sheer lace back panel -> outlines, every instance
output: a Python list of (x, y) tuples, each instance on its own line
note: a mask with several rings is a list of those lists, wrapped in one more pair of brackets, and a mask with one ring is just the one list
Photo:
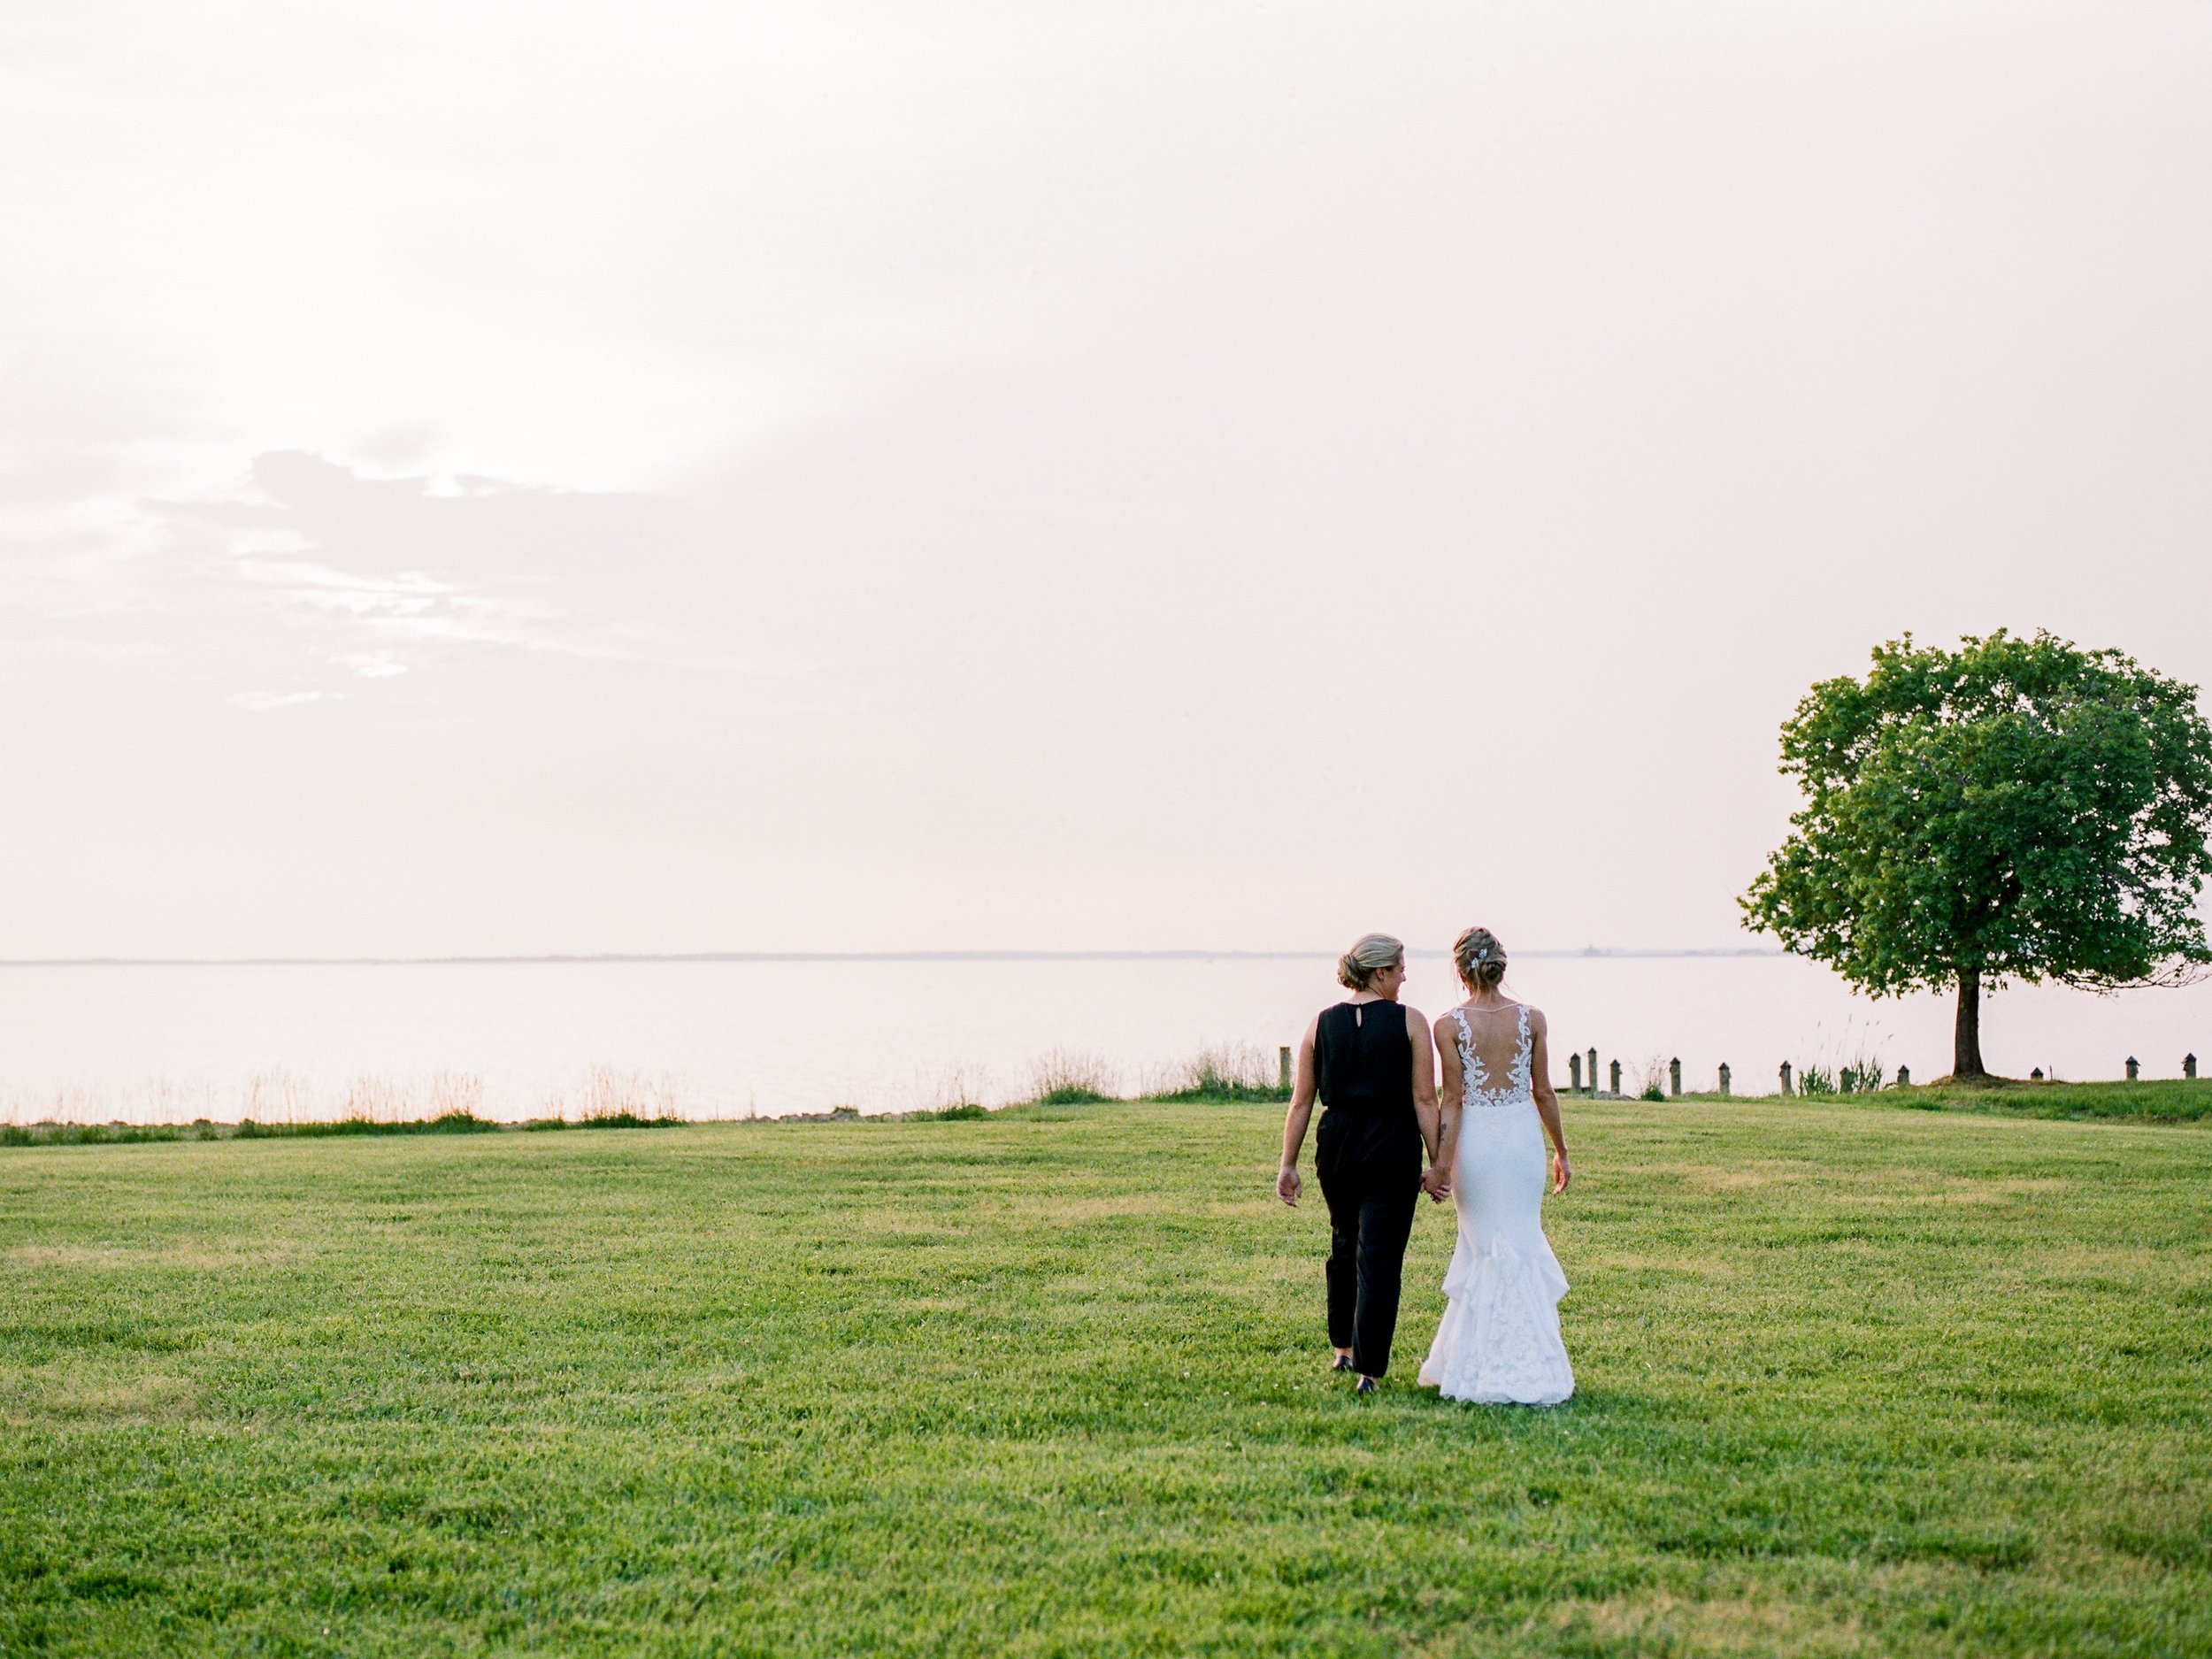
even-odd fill
[[(1532, 1041), (1527, 1006), (1516, 1003), (1490, 1010), (1455, 1009), (1452, 1014), (1457, 1028), (1456, 1045), (1463, 1069), (1463, 1104), (1468, 1108), (1494, 1108), (1532, 1102)], [(1494, 1086), (1493, 1078), (1502, 1071), (1503, 1086)], [(1510, 1013), (1516, 1017), (1510, 1024), (1502, 1017)]]

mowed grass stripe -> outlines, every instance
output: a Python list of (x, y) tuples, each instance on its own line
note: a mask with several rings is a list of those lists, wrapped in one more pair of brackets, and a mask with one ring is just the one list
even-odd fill
[(1582, 1392), (1552, 1413), (1448, 1406), (1410, 1382), (1440, 1308), (1449, 1213), (1423, 1209), (1391, 1386), (1363, 1403), (1321, 1371), (1319, 1204), (1286, 1212), (1269, 1195), (1278, 1108), (1148, 1104), (1042, 1109), (969, 1121), (726, 1125), (650, 1132), (27, 1148), (0, 1157), (0, 1653), (2212, 1653), (2212, 1137), (2202, 1130), (1921, 1113), (1847, 1102), (1570, 1102), (1579, 1179), (1548, 1222), (1574, 1288), (1563, 1310)]

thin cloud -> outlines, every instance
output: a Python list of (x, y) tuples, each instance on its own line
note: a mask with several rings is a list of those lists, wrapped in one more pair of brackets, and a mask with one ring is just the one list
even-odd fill
[(322, 701), (335, 700), (344, 695), (318, 689), (280, 693), (263, 691), (238, 693), (227, 699), (229, 703), (254, 712), (267, 712)]
[(159, 510), (207, 550), (188, 563), (202, 580), (282, 628), (329, 634), (319, 656), (357, 679), (390, 679), (437, 657), (506, 655), (663, 668), (703, 674), (784, 678), (823, 672), (826, 658), (722, 650), (694, 631), (639, 613), (664, 600), (665, 585), (635, 580), (639, 569), (699, 558), (703, 537), (681, 503), (644, 495), (570, 491), (476, 476), (373, 480), (319, 457), (276, 451), (255, 461), (247, 493), (218, 500), (161, 503)]

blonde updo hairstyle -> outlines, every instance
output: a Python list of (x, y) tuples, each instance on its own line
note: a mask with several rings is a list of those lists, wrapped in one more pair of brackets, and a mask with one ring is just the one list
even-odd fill
[(1371, 933), (1363, 937), (1338, 960), (1338, 975), (1341, 985), (1355, 990), (1365, 990), (1377, 972), (1403, 964), (1405, 949), (1400, 940), (1386, 934)]
[(1487, 989), (1494, 991), (1504, 979), (1508, 958), (1502, 944), (1488, 929), (1478, 926), (1466, 929), (1455, 942), (1453, 955), (1460, 979), (1471, 991)]

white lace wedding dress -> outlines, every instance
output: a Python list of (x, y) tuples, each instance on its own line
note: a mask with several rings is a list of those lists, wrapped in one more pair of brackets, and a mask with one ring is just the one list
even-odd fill
[[(1451, 1181), (1459, 1235), (1443, 1285), (1448, 1304), (1418, 1380), (1455, 1401), (1551, 1405), (1571, 1397), (1575, 1379), (1561, 1334), (1556, 1306), (1569, 1286), (1541, 1227), (1541, 1205), (1549, 1174), (1545, 1137), (1531, 1089), (1532, 1041), (1527, 1007), (1515, 1004), (1487, 1010), (1453, 1010), (1464, 1089)], [(1492, 1087), (1481, 1049), (1503, 1059), (1505, 1013), (1519, 1010), (1503, 1087)]]

